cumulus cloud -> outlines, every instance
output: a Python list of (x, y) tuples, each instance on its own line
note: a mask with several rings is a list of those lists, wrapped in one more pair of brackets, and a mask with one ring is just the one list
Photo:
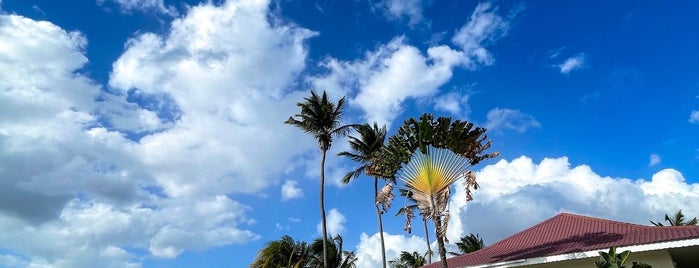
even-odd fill
[(327, 74), (309, 78), (308, 82), (316, 88), (322, 88), (337, 95), (346, 95), (358, 91), (355, 97), (351, 99), (351, 104), (364, 110), (366, 121), (389, 125), (403, 110), (403, 103), (409, 99), (416, 99), (432, 96), (437, 93), (440, 87), (450, 80), (456, 67), (471, 69), (481, 65), (493, 64), (493, 58), (484, 46), (505, 34), (508, 22), (494, 12), (497, 10), (487, 3), (482, 3), (476, 9), (464, 27), (459, 30), (452, 40), (460, 49), (453, 49), (446, 45), (432, 46), (424, 53), (414, 46), (407, 44), (404, 37), (397, 37), (387, 44), (378, 47), (375, 51), (367, 52), (364, 58), (354, 61), (346, 62), (330, 58), (321, 64), (328, 70)]
[(297, 182), (292, 180), (287, 180), (283, 185), (281, 190), (282, 200), (288, 200), (302, 197), (304, 193), (303, 193), (302, 189), (298, 188), (297, 186)]
[(692, 124), (699, 124), (699, 110), (698, 110), (690, 112), (690, 116), (688, 122)]
[(470, 95), (466, 94), (462, 94), (455, 92), (450, 93), (439, 96), (434, 99), (434, 108), (437, 110), (445, 111), (450, 113), (461, 118), (468, 118), (471, 111), (470, 107), (468, 103)]
[(494, 108), (487, 113), (487, 120), (485, 124), (486, 128), (493, 131), (506, 129), (515, 131), (521, 133), (530, 128), (537, 128), (542, 126), (532, 115), (526, 114), (518, 110), (514, 110), (503, 108)]
[(561, 74), (567, 74), (574, 70), (577, 70), (582, 68), (585, 67), (586, 61), (585, 54), (581, 53), (567, 59), (562, 63), (558, 65), (557, 66), (560, 71)]
[(106, 2), (112, 2), (117, 5), (121, 12), (126, 13), (131, 13), (135, 11), (146, 12), (154, 12), (174, 17), (178, 15), (177, 9), (174, 7), (169, 5), (165, 5), (164, 0), (96, 0), (97, 4), (101, 6), (105, 5)]
[(422, 0), (384, 0), (379, 4), (386, 12), (389, 18), (394, 19), (400, 19), (407, 16), (410, 26), (418, 23), (423, 19), (422, 12)]
[(661, 161), (661, 159), (659, 155), (655, 154), (651, 154), (649, 160), (649, 166), (651, 167), (656, 165), (660, 163)]
[[(327, 213), (326, 220), (326, 225), (328, 236), (333, 236), (338, 234), (342, 234), (345, 229), (344, 223), (347, 221), (346, 217), (335, 208), (333, 208)], [(317, 223), (317, 233), (322, 235), (322, 222)]]
[[(411, 252), (416, 251), (422, 254), (427, 251), (426, 243), (424, 238), (417, 236), (395, 235), (384, 232), (384, 237), (387, 261), (399, 257), (401, 251)], [(381, 255), (381, 244), (380, 235), (377, 233), (370, 236), (363, 232), (360, 236), (360, 240), (355, 252), (357, 259), (357, 267), (381, 267), (382, 258)], [(436, 248), (432, 248), (436, 253)]]
[[(254, 193), (278, 182), (277, 175), (298, 168), (293, 160), (315, 147), (309, 136), (292, 128), (279, 128), (283, 121), (297, 110), (294, 104), (308, 92), (289, 92), (288, 87), (305, 67), (307, 52), (304, 41), (315, 34), (307, 30), (284, 24), (280, 19), (270, 24), (266, 1), (236, 2), (231, 1), (219, 6), (209, 2), (189, 9), (187, 15), (173, 21), (167, 34), (140, 33), (127, 42), (125, 51), (114, 64), (109, 82), (115, 95), (79, 71), (88, 61), (84, 51), (88, 42), (83, 34), (64, 30), (50, 22), (33, 20), (15, 15), (0, 15), (0, 157), (0, 217), (0, 243), (3, 247), (0, 263), (55, 267), (138, 267), (145, 254), (172, 259), (187, 250), (198, 250), (259, 239), (258, 235), (246, 230), (255, 221), (247, 217), (250, 208), (230, 198), (235, 193)], [(335, 215), (335, 230), (340, 229), (345, 218)], [(140, 98), (142, 102), (132, 102), (126, 96)], [(276, 107), (260, 112), (259, 107)], [(286, 144), (290, 138), (301, 142)], [(138, 133), (135, 138), (128, 133)]]
[(672, 169), (664, 169), (652, 175), (650, 179), (635, 180), (597, 175), (589, 166), (583, 165), (572, 167), (566, 157), (544, 159), (539, 163), (534, 163), (529, 157), (523, 156), (511, 161), (501, 160), (495, 164), (486, 166), (476, 173), (481, 188), (476, 191), (472, 202), (466, 203), (462, 187), (458, 187), (449, 207), (452, 215), (448, 233), (449, 239), (456, 239), (470, 233), (478, 233), (489, 244), (562, 212), (568, 212), (646, 225), (652, 220), (660, 220), (664, 214), (682, 209), (688, 215), (699, 215), (699, 183), (688, 184), (680, 172)]

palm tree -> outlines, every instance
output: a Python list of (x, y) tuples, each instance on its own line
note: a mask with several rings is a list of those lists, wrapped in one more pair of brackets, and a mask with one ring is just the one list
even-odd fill
[[(412, 201), (413, 204), (409, 205), (406, 205), (399, 209), (395, 216), (402, 215), (406, 215), (406, 223), (404, 229), (406, 232), (411, 233), (412, 230), (411, 221), (414, 217), (414, 210), (418, 208), (417, 201), (414, 200), (410, 191), (406, 189), (400, 189), (400, 195), (403, 196)], [(425, 234), (427, 249), (426, 255), (427, 257), (427, 264), (432, 263), (431, 257), (433, 253), (431, 249), (428, 227), (428, 219), (426, 215), (422, 215), (422, 218)]]
[(343, 238), (339, 235), (337, 235), (327, 242), (328, 248), (328, 253), (327, 262), (323, 261), (322, 255), (322, 250), (323, 244), (321, 238), (316, 239), (309, 247), (309, 253), (310, 257), (308, 263), (308, 267), (321, 267), (325, 266), (333, 268), (356, 268), (357, 257), (353, 251), (343, 251)]
[(390, 267), (393, 268), (416, 268), (429, 264), (425, 262), (425, 257), (421, 255), (415, 251), (411, 253), (404, 251), (402, 251), (399, 257), (393, 260), (389, 261)]
[(344, 97), (339, 100), (337, 105), (329, 100), (325, 91), (320, 98), (314, 91), (311, 91), (311, 97), (305, 98), (304, 102), (297, 103), (301, 110), (300, 113), (289, 118), (285, 123), (301, 128), (305, 132), (314, 135), (322, 154), (320, 181), (320, 200), (321, 220), (323, 241), (323, 258), (325, 263), (327, 263), (327, 232), (324, 199), (324, 189), (325, 175), (324, 168), (327, 151), (331, 148), (332, 142), (334, 137), (342, 136), (347, 134), (351, 125), (341, 125), (340, 121), (345, 101)]
[(453, 252), (449, 252), (452, 256), (456, 256), (465, 254), (473, 252), (481, 249), (485, 247), (483, 240), (476, 234), (471, 234), (460, 238), (460, 242), (455, 243), (460, 252), (460, 253)]
[[(675, 213), (673, 217), (671, 219), (666, 213), (665, 216), (665, 221), (667, 221), (668, 222), (670, 226), (694, 226), (698, 224), (698, 221), (696, 217), (692, 219), (689, 221), (685, 222), (685, 216), (682, 212), (682, 210), (679, 210), (679, 211)], [(665, 226), (662, 224), (663, 223), (650, 221), (653, 225), (658, 226)]]
[(360, 137), (349, 136), (349, 141), (352, 152), (343, 151), (337, 155), (341, 156), (345, 156), (361, 164), (357, 169), (346, 174), (341, 182), (346, 184), (364, 174), (374, 177), (374, 205), (378, 220), (379, 231), (381, 243), (382, 263), (382, 268), (386, 267), (385, 245), (383, 231), (382, 216), (390, 206), (390, 203), (393, 198), (391, 180), (379, 193), (378, 184), (379, 177), (370, 173), (368, 168), (372, 163), (375, 155), (383, 146), (386, 136), (386, 126), (379, 128), (375, 122), (373, 126), (366, 124), (356, 126), (355, 129), (358, 133)]
[(278, 240), (268, 242), (263, 249), (259, 251), (257, 256), (251, 266), (253, 268), (274, 268), (281, 267), (298, 268), (305, 267), (308, 257), (309, 249), (306, 243), (301, 241), (295, 241), (292, 237), (285, 235)]
[(467, 202), (472, 200), (471, 190), (479, 187), (476, 181), (475, 174), (468, 169), (485, 159), (496, 157), (498, 153), (483, 154), (492, 144), (487, 139), (484, 128), (474, 128), (473, 124), (458, 120), (452, 122), (450, 118), (439, 117), (436, 122), (431, 114), (423, 114), (418, 121), (412, 118), (404, 122), (403, 126), (398, 129), (398, 133), (390, 138), (386, 148), (377, 158), (379, 162), (371, 166), (372, 171), (384, 177), (392, 177), (398, 174), (397, 178), (404, 182), (416, 201), (421, 214), (425, 215), (433, 221), (436, 231), (436, 235), (442, 268), (448, 268), (446, 253), (445, 242), (448, 242), (446, 234), (449, 218), (447, 207), (453, 184), (460, 180), (464, 182)]

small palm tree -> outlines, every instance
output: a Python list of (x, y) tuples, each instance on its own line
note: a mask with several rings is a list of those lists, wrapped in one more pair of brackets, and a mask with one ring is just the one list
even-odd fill
[(346, 184), (364, 174), (374, 177), (374, 191), (375, 209), (377, 216), (381, 243), (382, 267), (386, 268), (385, 244), (384, 240), (382, 216), (390, 206), (391, 200), (393, 199), (392, 188), (392, 182), (389, 180), (388, 184), (382, 188), (380, 193), (378, 189), (378, 183), (379, 177), (372, 174), (368, 168), (372, 163), (376, 153), (380, 151), (383, 146), (386, 136), (386, 126), (379, 128), (375, 122), (373, 126), (368, 124), (359, 125), (355, 126), (355, 130), (359, 133), (359, 137), (349, 136), (349, 141), (352, 152), (343, 151), (337, 155), (347, 157), (361, 164), (357, 169), (346, 174), (341, 182)]
[(279, 267), (300, 268), (305, 267), (309, 254), (309, 249), (306, 243), (302, 241), (295, 241), (292, 237), (285, 235), (278, 240), (268, 242), (263, 249), (260, 250), (256, 258), (251, 266), (253, 268), (275, 268)]
[(410, 252), (402, 251), (399, 257), (398, 257), (393, 260), (389, 261), (390, 268), (417, 268), (426, 265), (425, 258), (424, 256), (415, 251), (411, 253)]
[[(699, 223), (696, 217), (688, 221), (685, 221), (685, 216), (682, 212), (682, 210), (679, 210), (679, 211), (675, 213), (673, 217), (671, 219), (666, 213), (665, 216), (665, 221), (667, 221), (668, 222), (670, 226), (695, 226)], [(662, 223), (658, 222), (650, 221), (653, 225), (658, 226), (664, 226)]]
[(305, 132), (313, 135), (316, 139), (322, 155), (320, 181), (320, 191), (319, 195), (320, 203), (322, 232), (323, 254), (324, 263), (327, 263), (327, 234), (326, 219), (324, 201), (324, 193), (325, 175), (324, 168), (327, 151), (331, 148), (332, 142), (334, 137), (343, 136), (347, 134), (351, 125), (341, 125), (340, 121), (345, 102), (345, 97), (341, 98), (337, 104), (329, 100), (325, 91), (320, 97), (313, 91), (311, 91), (311, 97), (305, 98), (304, 102), (297, 103), (301, 110), (300, 113), (289, 118), (285, 123), (301, 128)]
[(456, 256), (474, 252), (481, 249), (485, 247), (483, 240), (476, 234), (471, 234), (460, 238), (460, 242), (455, 243), (460, 252), (460, 253), (453, 252), (449, 252), (452, 256)]
[(322, 250), (323, 244), (321, 238), (316, 239), (309, 247), (309, 256), (308, 267), (323, 267), (325, 266), (333, 268), (356, 268), (357, 257), (353, 251), (343, 251), (343, 238), (339, 235), (337, 235), (327, 242), (328, 248), (328, 255), (327, 262), (323, 261)]
[[(621, 252), (620, 254), (616, 254), (616, 247), (612, 246), (609, 250), (609, 252), (600, 251), (598, 252), (600, 256), (598, 261), (594, 261), (597, 268), (625, 268), (624, 264), (628, 258), (631, 252), (627, 250), (628, 251)], [(652, 266), (645, 263), (636, 262), (632, 262), (632, 268), (652, 268)]]
[(458, 120), (452, 122), (450, 118), (439, 117), (436, 122), (431, 114), (425, 114), (420, 117), (419, 121), (412, 118), (404, 122), (403, 126), (398, 129), (398, 133), (390, 138), (385, 150), (381, 150), (377, 163), (371, 166), (372, 171), (384, 177), (396, 177), (403, 181), (417, 203), (421, 214), (426, 216), (433, 221), (436, 231), (436, 236), (442, 268), (448, 267), (445, 244), (447, 241), (446, 234), (449, 218), (449, 213), (447, 208), (452, 185), (459, 180), (463, 182), (466, 189), (465, 193), (467, 201), (472, 200), (471, 189), (478, 189), (475, 174), (468, 169), (485, 159), (496, 157), (498, 153), (483, 154), (490, 146), (492, 142), (486, 140), (485, 129), (476, 127), (471, 123)]

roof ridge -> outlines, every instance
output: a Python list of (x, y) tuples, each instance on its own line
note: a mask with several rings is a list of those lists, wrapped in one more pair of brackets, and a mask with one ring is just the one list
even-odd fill
[(598, 221), (603, 221), (616, 224), (627, 225), (638, 227), (647, 228), (660, 227), (662, 226), (651, 226), (638, 224), (634, 223), (624, 222), (621, 221), (604, 218), (600, 218), (587, 215), (575, 214), (573, 213), (563, 212), (560, 214), (565, 214), (576, 217), (581, 218)]

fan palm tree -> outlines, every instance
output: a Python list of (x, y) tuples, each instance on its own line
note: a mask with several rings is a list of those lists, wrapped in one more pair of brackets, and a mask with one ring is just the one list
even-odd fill
[(393, 260), (389, 261), (390, 268), (416, 268), (429, 264), (425, 262), (425, 257), (421, 255), (415, 251), (411, 253), (410, 252), (402, 251), (399, 257)]
[[(400, 189), (399, 191), (401, 196), (403, 196), (412, 201), (410, 205), (406, 205), (399, 209), (395, 216), (402, 215), (406, 215), (406, 223), (404, 229), (406, 232), (411, 233), (412, 229), (411, 222), (414, 217), (414, 210), (418, 208), (417, 202), (413, 199), (410, 191), (405, 189)], [(431, 249), (429, 234), (428, 225), (428, 218), (424, 215), (422, 215), (422, 218), (425, 234), (427, 250), (426, 254), (427, 260), (427, 264), (432, 263), (431, 257), (433, 253)]]
[[(666, 213), (665, 216), (665, 221), (667, 221), (668, 222), (670, 226), (694, 226), (698, 224), (699, 223), (696, 217), (688, 221), (685, 221), (685, 216), (680, 209), (679, 211), (675, 213), (673, 217), (671, 219)], [(653, 225), (658, 226), (665, 226), (660, 222), (656, 222), (650, 221)]]
[(473, 124), (457, 120), (452, 122), (450, 118), (441, 117), (434, 121), (433, 116), (428, 114), (423, 114), (418, 121), (412, 118), (406, 121), (402, 127), (398, 129), (398, 133), (390, 138), (385, 150), (382, 150), (377, 158), (379, 162), (371, 166), (372, 171), (384, 177), (396, 177), (403, 181), (417, 203), (421, 214), (426, 216), (433, 221), (436, 231), (436, 236), (442, 268), (448, 268), (445, 245), (449, 214), (447, 207), (453, 184), (460, 180), (464, 182), (467, 202), (472, 200), (471, 189), (478, 189), (475, 174), (468, 169), (484, 159), (496, 157), (498, 153), (483, 154), (489, 148), (491, 143), (484, 134), (486, 130), (478, 127), (474, 128)]
[(309, 255), (309, 248), (305, 242), (299, 241), (295, 241), (292, 237), (285, 235), (278, 240), (268, 242), (263, 249), (260, 250), (251, 266), (253, 268), (275, 268), (279, 267), (298, 268), (305, 267)]
[(460, 253), (453, 252), (449, 252), (451, 255), (456, 256), (465, 254), (473, 252), (481, 249), (485, 247), (483, 240), (476, 234), (471, 234), (460, 238), (460, 242), (455, 243), (460, 252)]
[[(357, 137), (349, 135), (349, 141), (352, 152), (343, 151), (337, 155), (347, 157), (361, 164), (357, 169), (346, 174), (343, 178), (342, 182), (346, 184), (364, 174), (372, 176), (367, 167), (371, 165), (373, 161), (372, 159), (375, 155), (383, 146), (386, 136), (386, 126), (379, 128), (375, 122), (373, 125), (365, 124), (356, 126), (355, 129), (360, 136)], [(374, 176), (374, 205), (378, 220), (379, 231), (381, 243), (382, 263), (382, 267), (386, 268), (385, 245), (383, 231), (383, 227), (382, 216), (390, 206), (390, 202), (393, 198), (392, 190), (392, 183), (390, 182), (382, 188), (381, 195), (378, 189), (378, 176)]]
[(324, 193), (325, 175), (324, 168), (327, 151), (331, 148), (332, 142), (334, 137), (343, 136), (347, 134), (352, 125), (341, 125), (340, 121), (345, 102), (345, 97), (341, 98), (337, 104), (329, 100), (325, 91), (320, 97), (313, 91), (311, 91), (311, 97), (305, 98), (304, 102), (297, 103), (301, 110), (300, 113), (289, 118), (285, 123), (301, 128), (305, 132), (313, 135), (316, 139), (322, 155), (321, 164), (319, 203), (320, 203), (322, 232), (323, 254), (324, 263), (327, 263), (327, 234), (326, 219), (324, 201)]
[(323, 267), (325, 266), (333, 268), (356, 268), (357, 257), (353, 251), (343, 251), (343, 238), (339, 235), (337, 235), (327, 242), (328, 248), (328, 253), (327, 262), (323, 260), (322, 251), (323, 244), (320, 238), (316, 239), (309, 247), (309, 253), (310, 257), (308, 263), (308, 267)]

